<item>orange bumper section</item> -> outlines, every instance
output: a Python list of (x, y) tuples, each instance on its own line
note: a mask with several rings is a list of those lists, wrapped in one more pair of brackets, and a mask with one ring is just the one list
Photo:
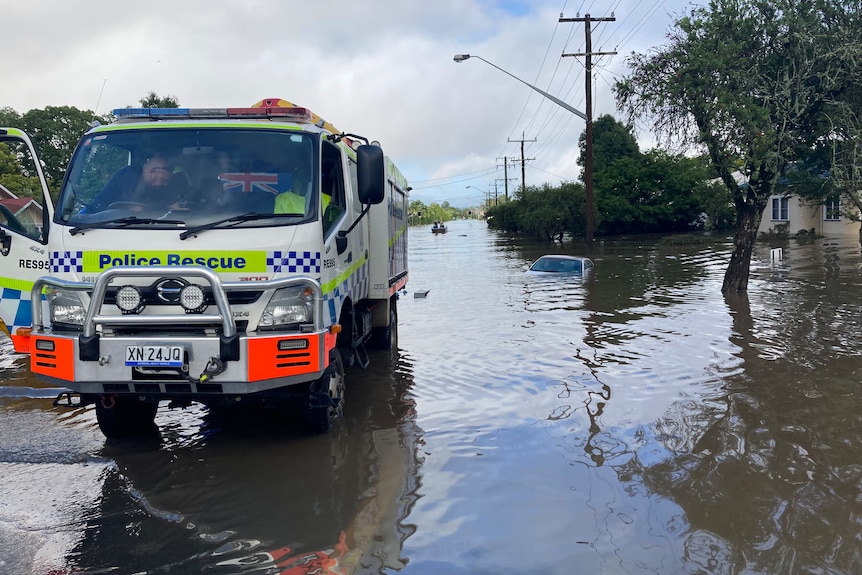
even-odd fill
[(31, 336), (30, 341), (31, 369), (33, 373), (68, 381), (74, 381), (75, 351), (75, 343), (72, 339)]
[(320, 336), (288, 337), (280, 336), (249, 338), (248, 343), (248, 381), (256, 381), (304, 374), (321, 371), (324, 367), (321, 359), (324, 355), (320, 350), (321, 340)]

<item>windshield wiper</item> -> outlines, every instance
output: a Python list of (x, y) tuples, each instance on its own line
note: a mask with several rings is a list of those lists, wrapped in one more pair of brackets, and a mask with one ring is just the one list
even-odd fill
[(189, 228), (180, 234), (179, 239), (184, 240), (201, 232), (206, 231), (221, 226), (225, 224), (234, 225), (249, 221), (272, 218), (293, 217), (299, 217), (305, 215), (302, 213), (283, 213), (279, 214), (267, 213), (251, 212), (209, 222), (195, 227)]
[(137, 224), (181, 224), (186, 223), (182, 220), (171, 220), (152, 218), (141, 218), (134, 216), (130, 216), (117, 219), (82, 223), (73, 227), (70, 231), (70, 235), (75, 235), (86, 230), (99, 228), (104, 226), (108, 226), (112, 229), (122, 227), (126, 227)]

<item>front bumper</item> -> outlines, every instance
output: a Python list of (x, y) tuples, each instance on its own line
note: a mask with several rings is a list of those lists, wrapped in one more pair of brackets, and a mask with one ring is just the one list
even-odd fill
[[(273, 390), (319, 379), (328, 364), (328, 352), (335, 344), (335, 336), (326, 332), (296, 335), (240, 336), (238, 340), (239, 357), (234, 360), (221, 360), (223, 348), (217, 336), (172, 338), (166, 335), (150, 337), (102, 337), (98, 339), (98, 359), (82, 360), (80, 337), (76, 335), (34, 334), (30, 336), (31, 372), (81, 394), (132, 393), (169, 398), (199, 394), (214, 395), (244, 395)], [(140, 367), (126, 365), (127, 348), (144, 345), (155, 346), (181, 346), (184, 351), (183, 367)], [(221, 366), (213, 373), (212, 365)]]
[[(34, 325), (22, 347), (30, 348), (31, 372), (81, 394), (140, 394), (163, 399), (182, 397), (193, 399), (199, 395), (248, 395), (287, 387), (321, 378), (328, 364), (329, 352), (335, 345), (338, 326), (322, 327), (322, 293), (319, 283), (311, 278), (295, 277), (254, 283), (254, 288), (265, 292), (299, 284), (307, 285), (314, 294), (314, 322), (299, 330), (238, 333), (226, 292), (250, 289), (246, 282), (227, 283), (206, 267), (149, 267), (115, 267), (101, 274), (94, 283), (71, 282), (49, 277), (37, 279), (32, 291)], [(164, 277), (195, 278), (206, 283), (214, 296), (216, 312), (208, 314), (181, 314), (167, 306), (163, 315), (112, 315), (104, 313), (106, 291), (111, 282)], [(41, 292), (46, 288), (87, 291), (92, 295), (81, 332), (56, 331), (42, 324)], [(140, 366), (126, 357), (130, 347), (180, 347), (182, 360), (178, 366)], [(189, 323), (202, 326), (196, 335), (188, 332)]]

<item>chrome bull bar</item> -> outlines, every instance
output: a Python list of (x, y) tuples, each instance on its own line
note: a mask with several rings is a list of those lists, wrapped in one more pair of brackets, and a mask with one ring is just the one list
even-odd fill
[[(303, 276), (296, 276), (256, 282), (223, 282), (218, 274), (209, 268), (198, 266), (175, 267), (171, 266), (117, 266), (109, 269), (99, 275), (95, 282), (74, 282), (50, 276), (41, 277), (35, 281), (31, 293), (31, 302), (34, 328), (44, 330), (42, 303), (42, 293), (45, 288), (73, 291), (93, 291), (83, 322), (83, 337), (90, 340), (97, 335), (97, 326), (106, 324), (122, 326), (159, 325), (168, 323), (197, 324), (221, 323), (224, 338), (233, 338), (236, 334), (236, 328), (226, 292), (254, 289), (263, 291), (305, 285), (312, 289), (314, 296), (314, 331), (323, 330), (323, 305), (322, 288), (316, 279)], [(107, 289), (114, 279), (131, 277), (174, 278), (199, 278), (205, 280), (211, 288), (217, 310), (215, 314), (104, 315), (101, 312)]]

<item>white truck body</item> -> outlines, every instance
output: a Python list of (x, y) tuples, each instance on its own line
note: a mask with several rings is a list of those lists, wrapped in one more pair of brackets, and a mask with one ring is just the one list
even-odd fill
[[(407, 182), (379, 147), (338, 131), (311, 112), (279, 99), (268, 99), (246, 109), (116, 109), (116, 122), (92, 128), (81, 140), (66, 173), (61, 192), (52, 199), (38, 165), (26, 174), (41, 183), (42, 226), (8, 220), (0, 202), (0, 315), (19, 353), (30, 353), (32, 372), (81, 396), (77, 404), (66, 394), (66, 405), (95, 403), (101, 429), (108, 436), (128, 435), (150, 426), (158, 402), (221, 404), (264, 402), (300, 402), (314, 430), (327, 431), (343, 407), (344, 366), (369, 364), (368, 345), (392, 346), (397, 333), (396, 298), (407, 282)], [(37, 156), (26, 134), (13, 128), (0, 128), (0, 144), (19, 154)], [(151, 189), (143, 183), (157, 157), (170, 185)]]

